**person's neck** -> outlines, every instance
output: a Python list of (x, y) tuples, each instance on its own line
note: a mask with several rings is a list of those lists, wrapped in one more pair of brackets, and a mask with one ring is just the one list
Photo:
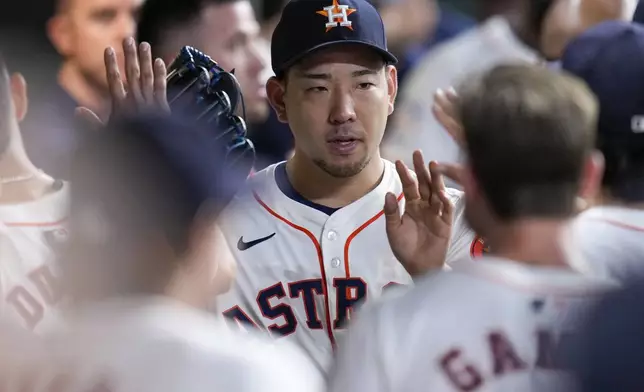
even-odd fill
[(379, 154), (373, 157), (364, 169), (356, 175), (348, 178), (337, 178), (328, 174), (300, 152), (296, 151), (294, 155), (286, 164), (286, 169), (289, 181), (296, 191), (309, 201), (332, 208), (340, 208), (350, 204), (364, 196), (376, 187), (381, 181), (384, 171), (384, 164)]
[(571, 268), (571, 254), (565, 243), (565, 236), (569, 222), (564, 219), (541, 220), (537, 219), (527, 219), (507, 224), (496, 224), (485, 239), (492, 255), (525, 264), (537, 266)]
[(72, 63), (65, 62), (59, 71), (58, 78), (58, 84), (81, 106), (87, 107), (99, 116), (100, 118), (105, 119), (109, 114), (109, 100), (107, 94), (98, 87), (89, 81), (82, 74)]
[(14, 204), (33, 201), (41, 198), (51, 192), (54, 179), (44, 173), (36, 167), (32, 163), (27, 156), (19, 137), (13, 137), (7, 149), (2, 155), (0, 159), (0, 204)]

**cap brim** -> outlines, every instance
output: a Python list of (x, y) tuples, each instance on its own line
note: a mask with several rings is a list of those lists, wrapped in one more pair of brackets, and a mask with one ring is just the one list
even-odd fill
[(371, 49), (381, 55), (386, 64), (393, 65), (398, 63), (398, 60), (392, 53), (377, 46), (363, 41), (355, 40), (341, 40), (339, 41), (333, 41), (320, 44), (315, 46), (284, 63), (279, 71), (283, 72), (307, 56), (319, 50), (333, 46), (345, 45), (349, 44), (358, 45)]

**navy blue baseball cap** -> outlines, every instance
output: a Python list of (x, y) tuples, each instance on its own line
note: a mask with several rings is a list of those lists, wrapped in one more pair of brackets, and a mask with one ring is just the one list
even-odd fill
[(384, 26), (381, 18), (375, 7), (366, 0), (291, 0), (285, 7), (282, 13), (281, 18), (273, 33), (271, 44), (272, 68), (275, 74), (279, 76), (291, 66), (307, 55), (319, 49), (339, 44), (360, 44), (372, 49), (381, 55), (387, 64), (393, 64), (398, 63), (396, 57), (388, 51)]
[[(615, 180), (607, 182), (619, 198), (632, 201), (644, 200), (644, 155), (644, 26), (634, 23), (615, 21), (608, 21), (600, 24), (586, 31), (567, 46), (562, 58), (562, 69), (584, 80), (597, 97), (600, 104), (597, 135), (598, 147), (606, 156), (607, 166), (606, 179), (617, 176)], [(612, 173), (610, 168), (617, 168), (622, 174)]]

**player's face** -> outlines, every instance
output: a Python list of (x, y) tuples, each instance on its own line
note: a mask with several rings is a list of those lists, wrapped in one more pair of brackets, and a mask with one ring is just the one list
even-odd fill
[(68, 0), (68, 7), (53, 19), (50, 28), (50, 35), (54, 44), (61, 55), (72, 62), (85, 79), (99, 88), (107, 88), (103, 52), (109, 45), (115, 49), (122, 69), (124, 59), (122, 51), (122, 42), (125, 38), (134, 36), (136, 29), (137, 13), (144, 0)]
[(289, 70), (285, 83), (278, 88), (272, 81), (269, 94), (281, 121), (287, 121), (295, 137), (295, 153), (304, 155), (320, 168), (332, 176), (340, 178), (351, 177), (361, 172), (373, 157), (379, 157), (379, 146), (383, 136), (388, 117), (393, 111), (393, 104), (397, 90), (397, 75), (394, 67), (384, 66), (381, 57), (372, 50), (359, 46), (348, 45), (320, 51), (307, 58), (300, 64)]
[(265, 89), (266, 81), (265, 70), (268, 64), (268, 60), (261, 51), (261, 44), (259, 35), (260, 27), (256, 19), (252, 6), (249, 1), (243, 0), (220, 5), (214, 5), (207, 7), (202, 15), (201, 23), (196, 30), (197, 37), (191, 35), (190, 39), (194, 42), (198, 42), (200, 46), (196, 43), (192, 44), (210, 56), (222, 66), (227, 71), (234, 69), (242, 90), (247, 112), (248, 120), (252, 122), (261, 122), (267, 117), (269, 108)]

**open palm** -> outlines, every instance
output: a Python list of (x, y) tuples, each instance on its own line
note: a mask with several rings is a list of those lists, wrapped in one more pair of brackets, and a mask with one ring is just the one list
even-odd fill
[(414, 168), (417, 179), (401, 161), (396, 162), (396, 168), (402, 184), (405, 201), (405, 210), (402, 216), (395, 196), (391, 193), (387, 195), (385, 202), (385, 210), (387, 234), (392, 251), (396, 257), (412, 276), (419, 276), (429, 271), (443, 266), (450, 240), (453, 215), (453, 206), (446, 194), (442, 175), (438, 172), (436, 163), (432, 162), (429, 166), (425, 165), (421, 151), (416, 151), (413, 156)]

